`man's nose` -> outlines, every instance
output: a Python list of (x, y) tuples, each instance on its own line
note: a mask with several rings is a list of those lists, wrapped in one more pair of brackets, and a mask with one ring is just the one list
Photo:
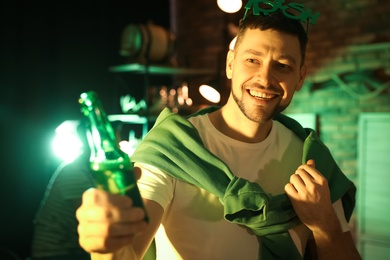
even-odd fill
[(258, 69), (255, 76), (257, 82), (263, 86), (267, 87), (273, 84), (275, 79), (273, 75), (272, 69), (270, 65), (266, 64), (262, 64)]

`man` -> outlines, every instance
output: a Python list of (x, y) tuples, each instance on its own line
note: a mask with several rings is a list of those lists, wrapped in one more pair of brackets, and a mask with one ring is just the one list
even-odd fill
[(153, 128), (132, 157), (142, 175), (139, 185), (150, 220), (148, 224), (142, 221), (145, 211), (132, 207), (131, 199), (94, 189), (89, 190), (83, 194), (83, 203), (76, 213), (79, 223), (80, 245), (96, 259), (141, 259), (151, 242), (155, 237), (158, 259), (299, 259), (312, 257), (322, 259), (361, 259), (351, 237), (347, 222), (353, 209), (355, 187), (341, 172), (325, 147), (312, 133), (308, 133), (293, 120), (281, 116), (280, 121), (274, 120), (289, 104), (295, 92), (302, 87), (306, 72), (304, 61), (307, 36), (300, 22), (287, 17), (278, 11), (265, 16), (248, 15), (240, 24), (240, 29), (234, 49), (227, 52), (226, 75), (232, 82), (231, 94), (225, 106), (201, 111), (185, 120), (164, 110)]

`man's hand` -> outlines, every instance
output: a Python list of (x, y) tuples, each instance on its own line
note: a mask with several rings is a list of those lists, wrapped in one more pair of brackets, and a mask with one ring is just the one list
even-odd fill
[(307, 164), (299, 166), (295, 173), (290, 178), (290, 183), (285, 185), (285, 190), (291, 201), (297, 215), (300, 219), (312, 232), (315, 240), (316, 252), (315, 258), (322, 259), (345, 260), (349, 259), (358, 260), (362, 260), (355, 246), (350, 232), (342, 232), (340, 223), (334, 210), (330, 197), (330, 193), (327, 180), (321, 173), (316, 170), (314, 160), (308, 160)]
[(299, 218), (306, 226), (314, 232), (326, 229), (327, 224), (329, 220), (336, 217), (330, 198), (330, 193), (327, 180), (320, 172), (316, 170), (314, 160), (308, 160), (307, 164), (299, 166), (295, 173), (290, 178), (290, 183), (286, 184), (285, 189)]
[(123, 247), (132, 243), (134, 236), (143, 232), (147, 228), (147, 224), (144, 220), (145, 214), (144, 209), (132, 207), (132, 202), (131, 198), (121, 195), (115, 195), (99, 189), (92, 188), (84, 192), (82, 199), (82, 205), (77, 209), (76, 216), (79, 222), (78, 228), (79, 238), (79, 242), (82, 248), (88, 252), (105, 253), (115, 252)]

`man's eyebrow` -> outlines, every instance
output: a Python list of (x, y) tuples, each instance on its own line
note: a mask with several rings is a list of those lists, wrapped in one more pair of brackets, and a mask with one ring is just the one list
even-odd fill
[(284, 59), (289, 61), (294, 64), (297, 64), (296, 59), (292, 56), (288, 54), (283, 54), (278, 57), (280, 59)]
[(262, 54), (262, 52), (252, 49), (248, 49), (244, 51), (244, 54), (252, 54), (257, 56), (261, 56)]
[[(278, 59), (288, 60), (290, 62), (294, 64), (297, 64), (297, 62), (295, 58), (291, 55), (287, 54), (280, 54), (282, 55), (278, 56)], [(248, 49), (243, 52), (245, 54), (252, 54), (257, 56), (261, 56), (264, 54), (260, 51), (258, 51), (254, 49)]]

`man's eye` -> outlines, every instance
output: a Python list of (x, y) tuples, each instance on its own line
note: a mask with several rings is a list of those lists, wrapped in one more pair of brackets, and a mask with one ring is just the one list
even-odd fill
[(255, 59), (248, 58), (247, 61), (247, 62), (252, 63), (260, 63)]
[(291, 66), (288, 64), (281, 63), (277, 63), (277, 67), (284, 70), (291, 70)]

